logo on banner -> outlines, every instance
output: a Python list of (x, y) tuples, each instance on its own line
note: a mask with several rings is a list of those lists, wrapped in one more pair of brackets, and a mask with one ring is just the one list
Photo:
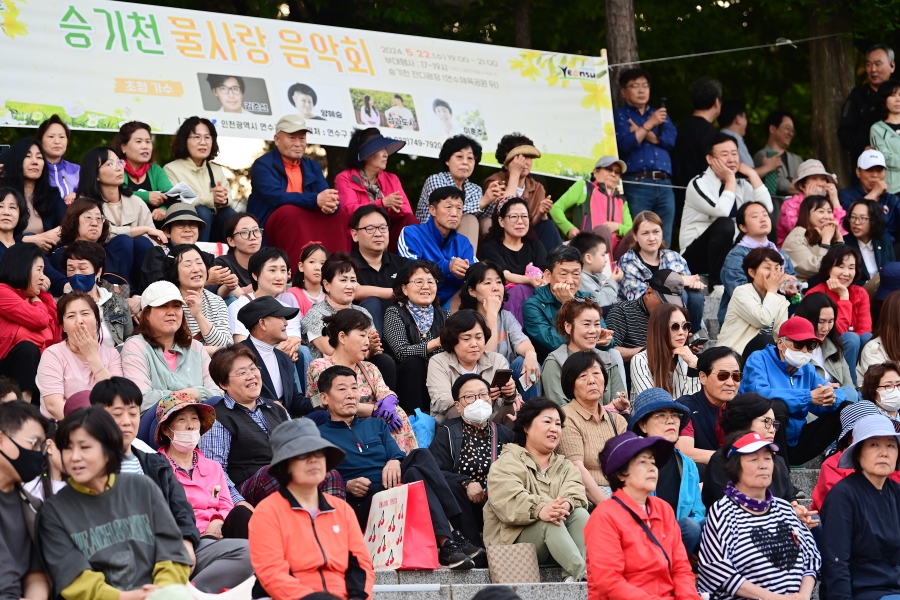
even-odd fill
[(564, 65), (558, 65), (558, 68), (561, 72), (562, 79), (589, 80), (592, 81), (604, 76), (607, 70), (603, 69), (597, 69), (590, 67), (580, 66), (572, 67)]

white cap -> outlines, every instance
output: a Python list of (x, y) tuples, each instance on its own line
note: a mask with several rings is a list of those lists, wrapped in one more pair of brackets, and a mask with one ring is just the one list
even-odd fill
[(141, 310), (149, 306), (154, 307), (158, 307), (166, 304), (176, 299), (184, 305), (186, 304), (178, 288), (172, 283), (168, 281), (156, 281), (148, 286), (143, 293), (141, 297)]
[(881, 167), (886, 168), (886, 164), (884, 156), (880, 151), (872, 149), (866, 150), (859, 156), (857, 165), (859, 169), (866, 170), (879, 166)]

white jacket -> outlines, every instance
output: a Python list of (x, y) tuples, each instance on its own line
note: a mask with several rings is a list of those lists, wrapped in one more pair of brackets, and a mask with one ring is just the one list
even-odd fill
[(729, 303), (725, 319), (721, 326), (717, 341), (717, 346), (726, 346), (742, 354), (747, 343), (760, 333), (762, 329), (773, 326), (773, 334), (777, 333), (783, 323), (788, 317), (788, 310), (790, 303), (783, 295), (775, 293), (767, 293), (764, 299), (760, 299), (759, 294), (751, 282), (736, 288)]
[[(737, 178), (735, 192), (725, 191), (723, 182), (716, 176), (711, 167), (708, 167), (704, 173), (692, 179), (687, 186), (679, 240), (680, 250), (683, 254), (688, 246), (708, 228), (716, 218), (732, 216), (732, 210), (736, 210), (745, 203), (752, 200), (761, 203), (771, 213), (773, 209), (772, 199), (765, 185), (761, 185), (754, 190), (747, 179)], [(720, 249), (727, 253), (728, 249)]]

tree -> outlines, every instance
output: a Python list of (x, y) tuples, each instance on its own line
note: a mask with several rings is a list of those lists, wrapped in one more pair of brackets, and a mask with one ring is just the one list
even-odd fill
[(624, 70), (634, 66), (639, 59), (636, 29), (634, 4), (633, 0), (606, 0), (606, 10), (607, 48), (609, 63), (622, 65), (610, 70), (610, 85), (613, 103), (617, 106), (621, 105), (622, 100), (618, 84), (618, 75)]

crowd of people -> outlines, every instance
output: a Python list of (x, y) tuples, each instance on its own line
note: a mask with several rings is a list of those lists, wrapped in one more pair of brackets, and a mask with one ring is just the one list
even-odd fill
[[(518, 132), (502, 137), (494, 154), (503, 167), (483, 182), (471, 181), (483, 147), (465, 134), (448, 138), (414, 208), (387, 159), (405, 145), (372, 127), (353, 132), (344, 169), (330, 183), (307, 153), (307, 124), (296, 114), (277, 121), (272, 149), (254, 162), (247, 205), (231, 195), (212, 120), (186, 118), (172, 139), (173, 162), (153, 163), (153, 130), (137, 120), (123, 124), (111, 146), (90, 149), (79, 166), (64, 159), (71, 132), (56, 114), (0, 158), (0, 598), (134, 599), (188, 584), (212, 594), (257, 577), (253, 597), (293, 600), (320, 591), (349, 600), (371, 600), (375, 573), (363, 534), (375, 495), (404, 483), (423, 483), (440, 565), (457, 570), (488, 566), (486, 547), (532, 543), (539, 564), (559, 564), (569, 582), (587, 580), (590, 598), (810, 598), (817, 581), (823, 598), (900, 599), (900, 261), (900, 83), (893, 81), (894, 51), (877, 45), (866, 54), (868, 81), (848, 98), (838, 137), (857, 163), (854, 180), (841, 185), (820, 161), (791, 154), (792, 115), (776, 110), (765, 121), (766, 145), (752, 156), (745, 142), (748, 112), (708, 76), (690, 85), (693, 113), (676, 127), (664, 108), (650, 107), (651, 73), (637, 67), (619, 75), (624, 105), (614, 111), (618, 156), (605, 156), (555, 202), (532, 171), (540, 143)], [(812, 498), (791, 483), (790, 468), (825, 458)]]

